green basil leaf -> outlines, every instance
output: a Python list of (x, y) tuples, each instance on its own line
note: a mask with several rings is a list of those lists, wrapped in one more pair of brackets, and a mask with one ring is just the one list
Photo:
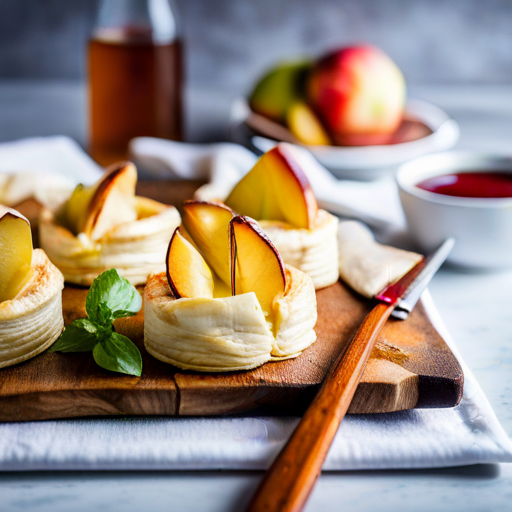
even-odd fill
[(98, 323), (103, 326), (111, 326), (113, 321), (115, 317), (110, 309), (105, 303), (102, 302), (97, 305), (95, 316)]
[(107, 320), (106, 310), (99, 311), (100, 303), (108, 308), (112, 314), (112, 319), (135, 315), (142, 308), (142, 299), (140, 294), (134, 286), (129, 283), (127, 279), (121, 277), (114, 268), (103, 273), (95, 279), (88, 293), (86, 301), (86, 308), (89, 318), (100, 323), (105, 323)]
[(50, 352), (84, 352), (93, 350), (98, 341), (98, 327), (92, 322), (87, 319), (78, 319), (66, 327), (58, 340), (54, 343), (50, 349)]
[(139, 350), (133, 342), (128, 338), (118, 333), (113, 332), (110, 338), (101, 341), (94, 346), (93, 355), (94, 359), (99, 366), (108, 370), (127, 374), (131, 375), (140, 376), (142, 371), (142, 358)]

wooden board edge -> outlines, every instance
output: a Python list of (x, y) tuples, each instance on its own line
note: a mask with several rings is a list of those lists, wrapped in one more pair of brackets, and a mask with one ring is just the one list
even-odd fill
[(162, 390), (141, 390), (133, 389), (128, 395), (121, 390), (112, 389), (98, 390), (63, 390), (47, 392), (37, 392), (0, 397), (0, 422), (14, 422), (98, 416), (177, 416), (177, 411), (176, 389)]

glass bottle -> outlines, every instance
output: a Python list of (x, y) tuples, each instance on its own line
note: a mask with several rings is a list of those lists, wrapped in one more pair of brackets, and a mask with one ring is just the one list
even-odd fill
[(138, 136), (151, 136), (178, 140), (182, 139), (182, 45), (178, 29), (175, 7), (172, 0), (101, 0), (97, 22), (89, 46), (89, 76), (90, 152), (92, 157), (104, 166), (127, 158), (129, 140)]

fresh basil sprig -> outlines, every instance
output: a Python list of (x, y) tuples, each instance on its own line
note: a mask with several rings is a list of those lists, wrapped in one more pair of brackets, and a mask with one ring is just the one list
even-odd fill
[(130, 339), (116, 332), (112, 322), (117, 318), (133, 316), (142, 308), (142, 299), (137, 289), (124, 278), (120, 276), (114, 268), (103, 273), (95, 279), (87, 295), (86, 302), (87, 319), (77, 319), (67, 326), (60, 337), (51, 348), (51, 352), (81, 352), (92, 351), (95, 362), (101, 367), (109, 370), (136, 376), (140, 376), (142, 371), (142, 358), (139, 350)]

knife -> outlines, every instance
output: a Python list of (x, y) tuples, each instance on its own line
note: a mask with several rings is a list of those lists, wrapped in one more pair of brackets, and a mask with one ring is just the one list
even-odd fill
[(247, 512), (298, 512), (302, 510), (314, 486), (333, 440), (354, 395), (374, 345), (387, 319), (392, 315), (400, 319), (406, 318), (433, 276), (447, 257), (454, 244), (454, 240), (450, 237), (433, 254), (421, 260), (399, 280), (388, 286), (375, 297), (378, 302), (364, 320), (351, 342), (346, 352), (339, 357), (320, 389), (290, 438), (265, 475), (249, 505)]
[(394, 318), (405, 320), (414, 307), (433, 276), (444, 262), (451, 251), (455, 243), (455, 239), (450, 237), (433, 253), (421, 260), (406, 274), (398, 281), (388, 286), (381, 292), (375, 296), (376, 299), (385, 303), (394, 303), (392, 299), (397, 299), (394, 309), (391, 314)]

